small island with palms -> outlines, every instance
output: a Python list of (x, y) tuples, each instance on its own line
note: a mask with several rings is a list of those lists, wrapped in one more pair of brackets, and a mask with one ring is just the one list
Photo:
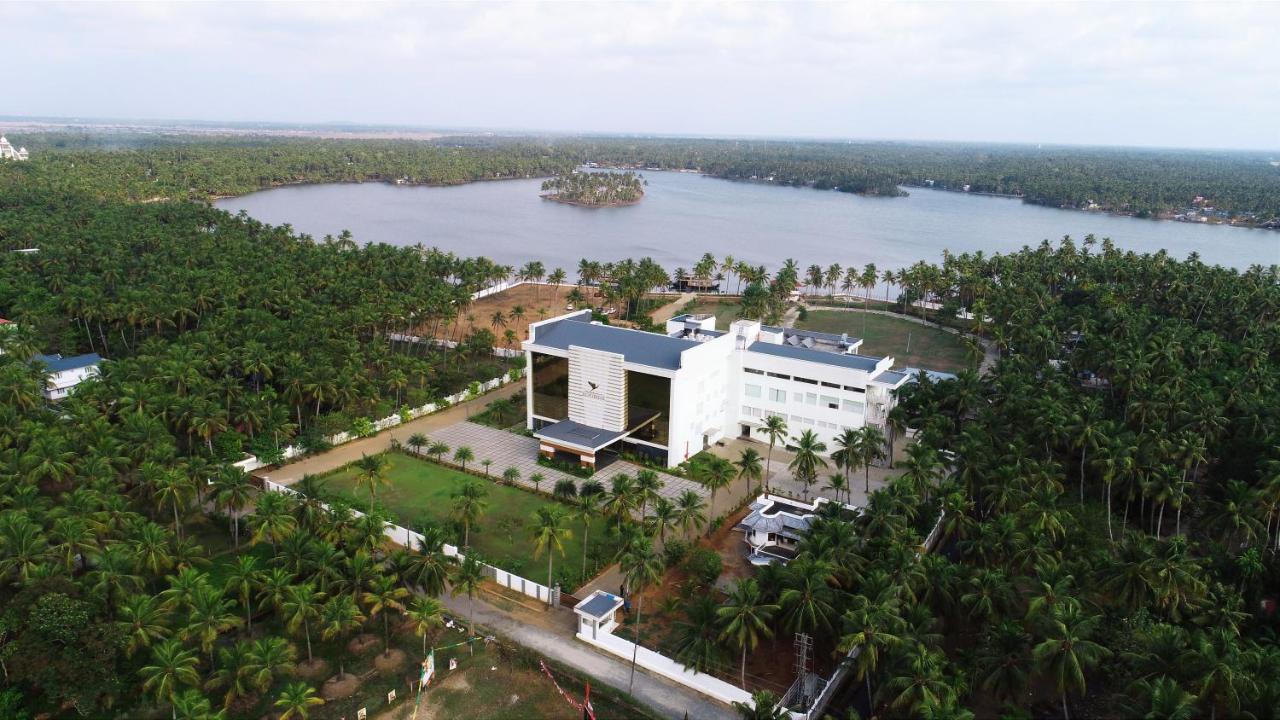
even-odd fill
[(647, 183), (642, 176), (629, 172), (576, 172), (551, 178), (543, 182), (541, 187), (543, 199), (584, 207), (610, 207), (634, 205), (644, 197), (644, 187)]

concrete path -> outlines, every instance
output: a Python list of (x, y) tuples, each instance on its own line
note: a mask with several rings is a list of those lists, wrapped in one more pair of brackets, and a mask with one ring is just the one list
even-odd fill
[(651, 318), (655, 324), (662, 324), (674, 316), (682, 308), (688, 303), (698, 297), (697, 293), (685, 292), (680, 295), (673, 301), (659, 308), (651, 313)]
[[(469, 422), (461, 422), (435, 431), (429, 437), (434, 441), (444, 442), (452, 449), (463, 446), (470, 447), (476, 455), (475, 463), (469, 467), (481, 468), (480, 461), (491, 459), (490, 474), (499, 478), (507, 467), (515, 467), (520, 473), (519, 485), (533, 490), (534, 484), (528, 480), (535, 472), (545, 477), (539, 488), (543, 492), (550, 493), (558, 481), (570, 479), (580, 488), (586, 480), (565, 472), (538, 465), (539, 443), (537, 439)], [(673, 502), (687, 490), (693, 490), (709, 502), (710, 493), (699, 482), (659, 472), (659, 477), (664, 483), (658, 494)], [(613, 477), (624, 473), (633, 477), (643, 468), (630, 462), (617, 460), (594, 474), (591, 479), (601, 482), (608, 490)], [(708, 512), (709, 519), (719, 513)]]
[[(524, 382), (513, 382), (470, 401), (452, 406), (440, 412), (419, 418), (372, 436), (340, 445), (326, 452), (311, 456), (269, 472), (266, 476), (273, 481), (288, 485), (299, 481), (306, 474), (317, 475), (338, 468), (357, 460), (363, 455), (370, 455), (389, 450), (393, 439), (398, 440), (402, 445), (407, 444), (408, 437), (416, 433), (421, 433), (434, 439), (433, 431), (465, 421), (469, 416), (481, 413), (487, 404), (499, 398), (513, 396), (524, 388)], [(475, 447), (479, 456), (481, 448)]]
[[(630, 675), (630, 664), (614, 656), (599, 652), (574, 638), (575, 616), (567, 609), (557, 608), (548, 612), (563, 618), (564, 631), (558, 632), (519, 619), (477, 597), (474, 601), (474, 621), (493, 633), (581, 671), (622, 692), (627, 692)], [(735, 711), (688, 688), (652, 675), (638, 668), (635, 673), (633, 695), (641, 702), (665, 717), (677, 720), (687, 717), (702, 720), (733, 720), (739, 716)], [(449, 611), (461, 618), (467, 618), (473, 601), (465, 596), (454, 597), (446, 593), (439, 598)]]

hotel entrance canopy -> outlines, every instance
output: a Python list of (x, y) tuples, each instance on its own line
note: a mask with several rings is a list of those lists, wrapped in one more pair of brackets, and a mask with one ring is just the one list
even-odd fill
[(592, 454), (626, 436), (631, 431), (613, 431), (589, 426), (570, 420), (564, 420), (548, 425), (533, 433), (535, 438), (546, 441), (551, 444)]

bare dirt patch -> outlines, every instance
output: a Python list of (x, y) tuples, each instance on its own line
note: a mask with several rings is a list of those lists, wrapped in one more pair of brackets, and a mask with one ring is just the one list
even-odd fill
[(334, 700), (349, 697), (359, 688), (361, 681), (359, 677), (351, 673), (340, 676), (333, 676), (322, 685), (321, 694), (326, 700)]
[[(528, 337), (527, 329), (529, 324), (567, 312), (568, 296), (576, 285), (570, 284), (557, 286), (530, 284), (522, 284), (491, 296), (480, 299), (463, 313), (458, 325), (442, 326), (436, 330), (438, 336), (444, 339), (454, 340), (467, 337), (476, 329), (487, 329), (495, 335), (498, 347), (509, 347), (504, 338), (506, 330), (511, 329), (515, 335), (513, 347), (518, 347), (518, 343)], [(581, 292), (588, 303), (599, 304), (593, 288), (581, 288)], [(494, 313), (500, 311), (503, 315), (503, 322), (494, 323)], [(522, 310), (515, 313), (517, 306)], [(565, 268), (568, 273), (573, 268)], [(427, 333), (433, 328), (426, 328)]]
[(312, 661), (303, 661), (298, 664), (294, 674), (298, 677), (308, 679), (314, 679), (326, 677), (329, 671), (329, 663), (322, 658), (316, 658)]
[(365, 633), (361, 633), (353, 638), (348, 644), (347, 648), (350, 653), (354, 655), (365, 655), (376, 649), (380, 643), (377, 637), (371, 634)]
[(397, 648), (392, 648), (389, 653), (378, 653), (374, 660), (374, 664), (378, 671), (385, 674), (391, 674), (400, 671), (405, 663), (407, 657), (404, 651)]

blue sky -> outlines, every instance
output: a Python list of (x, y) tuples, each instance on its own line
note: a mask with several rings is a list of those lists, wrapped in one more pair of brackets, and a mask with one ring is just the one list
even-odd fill
[(1280, 3), (1019, 3), (636, 4), (368, 3), (316, 4), (184, 3), (102, 4), (6, 3), (0, 57), (8, 86), (0, 115), (359, 123), (586, 132), (953, 140), (1280, 149)]

